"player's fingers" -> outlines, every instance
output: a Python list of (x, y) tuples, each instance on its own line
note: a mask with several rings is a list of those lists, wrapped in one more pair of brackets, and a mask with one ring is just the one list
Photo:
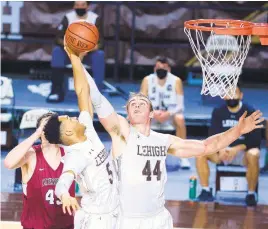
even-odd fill
[(74, 213), (79, 209), (78, 206), (79, 205), (75, 203), (72, 205), (73, 213)]
[(252, 115), (256, 116), (257, 115), (261, 113), (261, 111), (260, 110), (256, 110)]
[(76, 199), (74, 201), (74, 205), (77, 210), (80, 208), (80, 207)]
[(263, 118), (259, 118), (261, 119), (255, 120), (255, 124), (257, 124), (262, 122), (266, 119)]
[(261, 128), (265, 127), (263, 126), (265, 125), (256, 125), (255, 127), (256, 129)]
[(66, 42), (65, 35), (63, 39), (64, 46), (66, 46)]
[(261, 113), (263, 112), (259, 112), (259, 113), (255, 115), (254, 119), (256, 120), (262, 117), (263, 114)]
[(247, 111), (245, 111), (241, 117), (243, 119), (246, 117), (247, 113)]
[(72, 215), (71, 207), (70, 206), (72, 205), (67, 205), (67, 210), (70, 216), (71, 215)]
[(66, 209), (64, 208), (66, 208), (65, 204), (62, 204), (62, 209), (64, 214), (66, 214)]

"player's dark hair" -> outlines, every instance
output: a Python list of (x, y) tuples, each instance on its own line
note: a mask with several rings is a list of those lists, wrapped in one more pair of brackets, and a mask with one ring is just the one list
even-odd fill
[(54, 144), (61, 144), (60, 135), (60, 127), (61, 123), (58, 118), (59, 117), (58, 114), (54, 113), (51, 117), (47, 122), (44, 128), (44, 133), (45, 137), (48, 141), (49, 143)]
[[(85, 1), (88, 7), (90, 5), (91, 1)], [(74, 5), (76, 1), (73, 1), (73, 7)]]
[(159, 57), (158, 57), (156, 61), (157, 62), (159, 62), (163, 64), (168, 64), (170, 66), (169, 62), (167, 58), (163, 56)]
[(53, 112), (50, 112), (46, 113), (39, 117), (37, 121), (36, 128), (38, 129), (41, 123), (41, 122), (43, 119), (51, 117), (54, 113)]

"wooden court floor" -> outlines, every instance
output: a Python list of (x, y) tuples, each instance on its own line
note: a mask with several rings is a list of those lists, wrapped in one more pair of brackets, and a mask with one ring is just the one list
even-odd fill
[[(166, 206), (173, 218), (174, 224), (174, 228), (199, 228), (222, 229), (268, 229), (268, 206), (264, 205), (258, 205), (257, 207), (253, 207), (226, 205), (221, 205), (217, 203), (202, 203), (186, 201), (167, 201)], [(22, 209), (22, 197), (20, 193), (1, 193), (1, 229), (21, 229), (19, 221)]]

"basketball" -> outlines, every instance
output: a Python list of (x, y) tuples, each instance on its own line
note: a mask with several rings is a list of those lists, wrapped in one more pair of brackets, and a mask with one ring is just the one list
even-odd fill
[(83, 52), (90, 51), (98, 44), (99, 37), (99, 33), (97, 27), (93, 24), (88, 23), (84, 21), (79, 21), (69, 25), (66, 31), (65, 36), (65, 40), (69, 48), (72, 49), (75, 53), (79, 53)]

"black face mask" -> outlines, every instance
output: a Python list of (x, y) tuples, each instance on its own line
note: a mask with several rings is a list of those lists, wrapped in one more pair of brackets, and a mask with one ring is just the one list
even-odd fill
[(233, 108), (237, 106), (238, 106), (238, 105), (240, 101), (239, 99), (229, 99), (231, 100), (226, 100), (226, 102), (227, 106)]
[(76, 8), (75, 11), (77, 15), (81, 17), (82, 16), (86, 14), (86, 9), (84, 8)]
[(156, 73), (159, 79), (164, 79), (167, 75), (167, 70), (165, 69), (158, 69), (157, 68)]

